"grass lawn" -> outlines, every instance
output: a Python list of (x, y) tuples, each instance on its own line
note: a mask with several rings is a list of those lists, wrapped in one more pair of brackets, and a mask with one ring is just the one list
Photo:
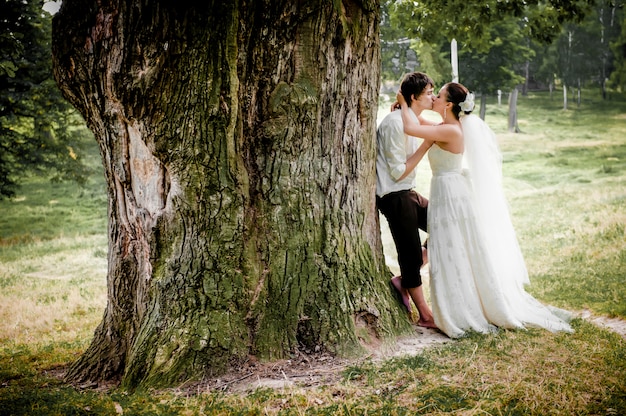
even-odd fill
[[(331, 381), (310, 386), (297, 384), (284, 388), (261, 388), (246, 392), (181, 388), (162, 391), (78, 390), (64, 384), (56, 375), (86, 349), (106, 305), (107, 203), (101, 170), (85, 188), (31, 178), (14, 199), (0, 202), (0, 415), (76, 415), (99, 414), (151, 415), (408, 415), (420, 414), (507, 415), (626, 415), (626, 339), (621, 335), (580, 318), (574, 320), (575, 334), (552, 334), (541, 330), (504, 331), (491, 335), (470, 335), (460, 340), (422, 350), (415, 355), (378, 361), (365, 359), (340, 367)], [(486, 119), (500, 139), (504, 160), (505, 188), (531, 280), (528, 291), (541, 301), (576, 312), (587, 310), (595, 316), (626, 319), (626, 98), (614, 96), (603, 102), (595, 91), (584, 91), (581, 106), (570, 100), (568, 111), (562, 109), (561, 95), (542, 92), (519, 97), (518, 134), (506, 132), (507, 107), (488, 102)], [(427, 195), (430, 173), (427, 162), (418, 166), (418, 190)], [(382, 114), (389, 103), (382, 103)], [(394, 243), (386, 241), (388, 251)]]

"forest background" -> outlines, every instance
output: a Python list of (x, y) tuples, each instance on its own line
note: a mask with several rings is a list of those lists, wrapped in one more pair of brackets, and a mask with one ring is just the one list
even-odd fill
[[(507, 100), (513, 90), (525, 95), (534, 90), (560, 91), (564, 110), (573, 102), (580, 105), (583, 90), (598, 89), (604, 99), (610, 99), (612, 94), (621, 94), (626, 88), (626, 29), (623, 0), (610, 0), (563, 2), (562, 10), (555, 10), (540, 2), (537, 7), (520, 10), (501, 19), (490, 19), (488, 11), (464, 1), (444, 2), (411, 2), (386, 0), (381, 2), (381, 93), (394, 93), (403, 74), (415, 70), (426, 72), (440, 85), (452, 79), (451, 44), (452, 38), (458, 45), (458, 78), (480, 97), (480, 114), (484, 119), (487, 102)], [(0, 150), (0, 197), (12, 196), (22, 180), (33, 174), (47, 174), (54, 180), (71, 179), (82, 185), (90, 173), (89, 167), (83, 162), (85, 145), (91, 141), (89, 132), (81, 128), (84, 124), (60, 93), (54, 82), (50, 57), (51, 15), (46, 10), (56, 12), (61, 2), (38, 1), (6, 1), (3, 5), (0, 69)], [(414, 20), (419, 16), (426, 16), (417, 25)]]

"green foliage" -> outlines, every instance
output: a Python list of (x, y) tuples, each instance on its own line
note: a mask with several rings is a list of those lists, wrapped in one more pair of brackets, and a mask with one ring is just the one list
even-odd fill
[(442, 85), (449, 80), (452, 73), (452, 68), (449, 57), (450, 51), (450, 47), (448, 43), (441, 44), (441, 47), (420, 41), (421, 40), (411, 40), (411, 48), (416, 51), (419, 58), (420, 70), (426, 73), (435, 81), (436, 85)]
[(406, 31), (426, 42), (436, 42), (443, 33), (449, 42), (453, 37), (461, 42), (469, 44), (475, 49), (479, 49), (489, 42), (489, 28), (493, 23), (512, 17), (527, 21), (526, 30), (526, 35), (533, 38), (538, 38), (544, 41), (549, 41), (560, 32), (560, 27), (564, 22), (580, 20), (595, 2), (591, 0), (568, 1), (554, 0), (543, 1), (537, 0), (517, 0), (507, 1), (491, 0), (480, 2), (472, 2), (460, 0), (447, 1), (431, 0), (416, 2), (407, 0), (397, 1), (397, 15), (401, 17), (397, 22), (404, 27)]
[(0, 198), (12, 196), (28, 174), (51, 175), (52, 180), (73, 180), (82, 185), (90, 172), (82, 160), (85, 143), (92, 139), (83, 122), (62, 97), (53, 79), (50, 42), (51, 16), (42, 9), (43, 1), (8, 0), (3, 2), (0, 26)]
[(598, 1), (563, 1), (555, 0), (553, 1), (536, 1), (532, 2), (532, 7), (528, 7), (526, 10), (527, 33), (530, 38), (543, 44), (550, 44), (554, 39), (560, 35), (563, 25), (568, 22), (577, 24), (581, 22), (586, 15), (591, 12), (591, 8)]
[(535, 87), (554, 86), (557, 79), (566, 85), (584, 87), (593, 83), (602, 87), (606, 94), (606, 81), (611, 75), (612, 87), (623, 89), (625, 46), (618, 38), (624, 15), (623, 0), (535, 1), (503, 1), (470, 2), (457, 0), (443, 2), (435, 0), (420, 2), (386, 0), (381, 4), (382, 79), (397, 81), (402, 74), (415, 70), (427, 72), (440, 84), (450, 80), (450, 40), (456, 39), (459, 46), (459, 80), (475, 91), (492, 94), (497, 90), (507, 91), (526, 81)]
[(381, 64), (382, 62), (381, 75), (382, 79), (389, 80), (398, 81), (404, 73), (412, 71), (417, 63), (417, 57), (414, 51), (410, 47), (410, 40), (404, 27), (397, 22), (400, 17), (397, 13), (397, 3), (391, 0), (381, 1), (381, 21), (380, 28), (381, 50)]
[(484, 94), (494, 94), (499, 89), (506, 91), (512, 89), (518, 84), (522, 83), (524, 79), (520, 74), (522, 65), (533, 57), (533, 52), (528, 45), (528, 41), (524, 37), (519, 21), (514, 18), (506, 18), (491, 25), (488, 29), (488, 44), (484, 44), (483, 48), (475, 50), (469, 45), (459, 51), (459, 77), (462, 83), (474, 90)]
[(609, 59), (609, 48), (606, 40), (611, 35), (610, 26), (601, 25), (603, 19), (599, 17), (602, 9), (593, 8), (582, 24), (577, 25), (569, 23), (564, 25), (563, 32), (558, 38), (554, 45), (557, 59), (553, 70), (566, 86), (586, 85), (590, 79), (594, 79), (595, 83), (601, 85), (606, 77), (606, 66)]
[(440, 34), (436, 41), (431, 40), (427, 42), (416, 36), (413, 29), (419, 24), (417, 20), (412, 20), (411, 15), (406, 13), (403, 7), (403, 3), (391, 0), (381, 2), (381, 23), (380, 27), (381, 49), (381, 76), (383, 80), (399, 81), (404, 74), (417, 70), (428, 73), (436, 83), (441, 84), (448, 81), (451, 75), (451, 66), (449, 58), (450, 50), (449, 42), (445, 38), (444, 34)]

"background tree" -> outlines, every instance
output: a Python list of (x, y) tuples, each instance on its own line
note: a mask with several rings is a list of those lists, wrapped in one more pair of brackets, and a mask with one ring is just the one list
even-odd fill
[(486, 96), (497, 94), (497, 90), (511, 91), (518, 85), (524, 82), (524, 78), (521, 74), (524, 63), (533, 57), (533, 50), (526, 46), (527, 42), (518, 18), (506, 18), (489, 26), (486, 36), (487, 41), (479, 48), (472, 48), (471, 44), (461, 47), (459, 51), (459, 71), (462, 76), (462, 83), (472, 87), (480, 96), (480, 117), (485, 119), (486, 103)]
[[(400, 1), (389, 8), (390, 25), (425, 44), (440, 44), (444, 35), (448, 44), (454, 38), (459, 42), (459, 65), (460, 81), (470, 88), (481, 92), (480, 116), (484, 118), (486, 106), (486, 95), (501, 90), (515, 89), (515, 85), (525, 81), (529, 77), (530, 59), (533, 53), (531, 41), (549, 42), (558, 35), (563, 24), (569, 21), (580, 21), (594, 0), (582, 0), (569, 2), (555, 1), (511, 1), (503, 2), (495, 0), (478, 3), (458, 0), (444, 2), (427, 0), (422, 2)], [(509, 100), (510, 120), (516, 120), (516, 100)], [(444, 78), (443, 82), (451, 81), (452, 77)], [(513, 91), (511, 96), (516, 98), (517, 92)], [(510, 129), (515, 130), (517, 126), (511, 125)], [(425, 68), (419, 68), (427, 72)]]
[[(577, 91), (577, 102), (580, 103), (582, 87), (596, 85), (601, 88), (603, 97), (606, 97), (606, 80), (611, 70), (613, 59), (609, 45), (609, 40), (617, 37), (618, 27), (617, 20), (622, 13), (622, 7), (613, 2), (605, 1), (600, 1), (595, 7), (591, 8), (582, 21), (577, 24), (568, 23), (564, 25), (562, 33), (554, 43), (553, 49), (557, 58), (554, 69), (557, 75), (563, 84), (564, 90)], [(567, 108), (567, 95), (564, 93), (564, 108)]]
[(619, 91), (626, 91), (626, 15), (623, 15), (622, 20), (621, 31), (618, 37), (612, 42), (610, 42), (610, 48), (616, 58), (613, 63), (615, 69), (611, 72), (610, 79), (610, 84)]
[(624, 4), (623, 0), (606, 0), (598, 2), (595, 9), (595, 13), (594, 17), (596, 18), (599, 34), (598, 48), (600, 61), (599, 60), (598, 81), (601, 88), (603, 98), (607, 99), (607, 82), (611, 73), (614, 69), (614, 64), (616, 57), (610, 45), (611, 41), (618, 38), (620, 34), (621, 23), (624, 15)]
[[(451, 70), (449, 41), (442, 33), (437, 37), (437, 41), (432, 40), (427, 43), (417, 36), (414, 29), (420, 22), (413, 20), (411, 14), (407, 14), (404, 8), (398, 7), (404, 3), (393, 0), (386, 0), (381, 2), (381, 20), (380, 27), (381, 49), (381, 79), (393, 81), (396, 89), (403, 75), (416, 69), (428, 73), (430, 77), (438, 83), (443, 83), (450, 79)], [(397, 91), (393, 90), (394, 97)]]
[[(530, 62), (530, 76), (536, 87), (548, 86), (552, 92), (556, 82), (564, 82), (557, 74), (566, 77), (571, 72), (574, 76), (567, 82), (577, 87), (580, 79), (580, 87), (592, 86), (596, 85), (601, 88), (603, 97), (606, 98), (607, 86), (607, 78), (613, 70), (619, 52), (614, 55), (610, 47), (610, 43), (619, 36), (623, 11), (623, 1), (602, 0), (597, 2), (593, 7), (588, 10), (584, 18), (575, 24), (564, 24), (554, 41), (544, 42), (533, 38), (531, 45), (537, 57)], [(568, 55), (574, 55), (573, 63), (568, 61)]]
[(85, 145), (85, 129), (79, 129), (85, 124), (62, 96), (53, 79), (50, 42), (51, 16), (42, 10), (43, 1), (4, 0), (2, 4), (0, 22), (0, 198), (13, 196), (21, 182), (30, 173), (49, 175), (56, 180), (69, 179), (84, 183), (90, 172), (82, 162)]
[(404, 18), (398, 22), (405, 22), (404, 28), (425, 42), (436, 41), (443, 33), (450, 40), (455, 37), (458, 41), (463, 39), (474, 47), (480, 49), (482, 44), (489, 42), (489, 27), (505, 18), (514, 17), (527, 19), (527, 29), (530, 38), (542, 40), (548, 42), (559, 34), (563, 23), (571, 21), (580, 21), (585, 15), (591, 5), (595, 4), (595, 0), (576, 0), (572, 1), (552, 0), (514, 0), (505, 2), (498, 0), (489, 0), (481, 2), (472, 2), (460, 0), (454, 0), (443, 2), (436, 0), (427, 0), (418, 2), (403, 0), (397, 2), (397, 15)]
[(579, 43), (582, 43), (582, 40), (575, 31), (573, 27), (566, 27), (562, 36), (555, 42), (554, 47), (557, 59), (556, 64), (556, 74), (562, 84), (563, 92), (563, 109), (568, 109), (568, 95), (574, 87), (579, 81), (579, 71), (585, 66), (579, 62), (580, 58), (578, 51), (580, 50)]
[(403, 26), (395, 24), (398, 18), (397, 11), (396, 2), (392, 0), (382, 0), (380, 8), (380, 31), (381, 53), (381, 79), (397, 81), (406, 73), (411, 71), (418, 64), (415, 51), (411, 49), (410, 44), (411, 40)]
[(529, 63), (529, 77), (528, 81), (531, 86), (537, 89), (549, 88), (550, 96), (552, 99), (552, 94), (555, 88), (556, 82), (556, 64), (557, 66), (556, 54), (551, 47), (551, 44), (546, 44), (539, 42), (531, 41), (531, 48), (533, 49), (535, 58)]

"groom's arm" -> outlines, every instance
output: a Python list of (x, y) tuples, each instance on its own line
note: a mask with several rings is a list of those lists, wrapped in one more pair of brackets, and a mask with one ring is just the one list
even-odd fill
[(384, 156), (388, 168), (388, 172), (392, 179), (397, 182), (408, 174), (406, 164), (407, 158), (405, 141), (406, 137), (404, 133), (402, 121), (399, 118), (395, 120), (389, 120), (381, 130), (381, 134)]
[(424, 140), (420, 146), (406, 161), (405, 166), (406, 166), (405, 173), (397, 180), (401, 180), (414, 170), (421, 160), (426, 153), (434, 143), (434, 142)]

